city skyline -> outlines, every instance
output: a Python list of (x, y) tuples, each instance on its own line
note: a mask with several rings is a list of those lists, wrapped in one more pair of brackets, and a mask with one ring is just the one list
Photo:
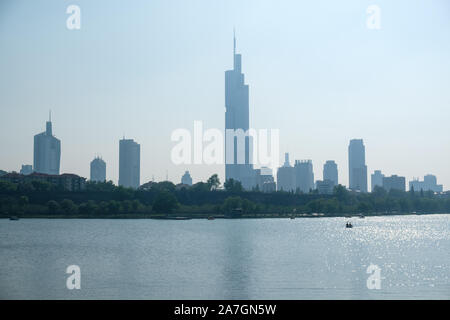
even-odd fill
[[(142, 47), (142, 54), (126, 52), (123, 45), (113, 41), (112, 34), (90, 15), (98, 14), (100, 5), (80, 2), (85, 18), (78, 33), (58, 28), (59, 20), (65, 21), (64, 8), (47, 4), (24, 4), (19, 1), (4, 8), (9, 11), (0, 30), (5, 49), (0, 55), (2, 68), (6, 71), (0, 78), (4, 91), (0, 96), (2, 107), (0, 148), (10, 151), (2, 155), (0, 169), (19, 172), (21, 164), (32, 164), (32, 136), (40, 132), (48, 109), (54, 110), (54, 131), (63, 144), (60, 172), (74, 173), (89, 177), (89, 163), (97, 153), (108, 163), (108, 179), (118, 182), (118, 164), (117, 141), (124, 134), (143, 144), (141, 181), (164, 180), (168, 169), (170, 181), (179, 181), (184, 171), (189, 170), (195, 182), (206, 179), (216, 172), (224, 182), (224, 170), (219, 166), (175, 166), (170, 163), (170, 131), (177, 128), (192, 128), (193, 120), (202, 119), (208, 127), (223, 128), (223, 71), (229, 66), (230, 34), (235, 24), (239, 38), (239, 51), (245, 55), (245, 72), (247, 80), (251, 85), (250, 108), (252, 126), (266, 128), (280, 128), (280, 160), (285, 152), (289, 152), (292, 159), (313, 159), (315, 177), (320, 179), (323, 165), (327, 159), (334, 159), (339, 167), (340, 183), (348, 186), (346, 145), (351, 138), (362, 138), (366, 146), (367, 175), (380, 168), (387, 177), (395, 174), (406, 177), (406, 181), (432, 173), (447, 191), (450, 185), (449, 158), (449, 134), (445, 131), (450, 97), (442, 88), (449, 87), (448, 43), (439, 44), (439, 50), (432, 42), (437, 36), (431, 22), (439, 22), (440, 33), (449, 30), (449, 22), (437, 13), (445, 4), (437, 2), (420, 13), (421, 6), (413, 10), (412, 17), (423, 17), (421, 25), (401, 25), (408, 20), (393, 21), (387, 14), (379, 34), (365, 29), (364, 23), (340, 24), (340, 20), (365, 19), (364, 11), (354, 4), (346, 4), (351, 13), (329, 20), (323, 28), (306, 33), (304, 28), (312, 20), (279, 22), (276, 7), (274, 18), (280, 24), (270, 29), (253, 20), (251, 24), (245, 19), (250, 12), (244, 4), (238, 16), (226, 12), (222, 21), (212, 26), (215, 37), (210, 39), (202, 28), (208, 21), (202, 20), (186, 29), (182, 39), (171, 37), (177, 33), (166, 24), (158, 36), (152, 28), (141, 30), (118, 18), (116, 29), (124, 27), (124, 33), (136, 30), (137, 37), (124, 42), (136, 48), (141, 37), (156, 37), (155, 42), (165, 44), (160, 51), (171, 54), (165, 61), (159, 52), (152, 51), (152, 41)], [(335, 23), (349, 34), (345, 43), (346, 52), (328, 50), (336, 33), (329, 29)], [(17, 17), (32, 12), (38, 12), (37, 19), (45, 19), (50, 25), (32, 29), (20, 27), (23, 20)], [(100, 38), (109, 49), (117, 48), (125, 57), (113, 56), (103, 49), (96, 53), (92, 38)], [(44, 40), (39, 45), (43, 54), (29, 49), (25, 39), (37, 37)], [(401, 4), (382, 4), (383, 12), (400, 13)], [(141, 2), (124, 12), (142, 18), (137, 12), (148, 5)], [(148, 11), (151, 16), (157, 11), (168, 14), (168, 8), (158, 3)], [(408, 49), (425, 46), (429, 49), (420, 58)], [(299, 43), (295, 44), (282, 35), (287, 29), (289, 36), (298, 35)], [(259, 10), (252, 17), (267, 18), (269, 11)], [(393, 81), (386, 82), (386, 72), (394, 66)], [(107, 9), (109, 14), (117, 14), (122, 8), (118, 5)], [(172, 53), (177, 46), (187, 48), (184, 55)], [(415, 31), (416, 37), (406, 41), (402, 36)], [(355, 50), (364, 58), (351, 63)], [(320, 9), (310, 4), (309, 12), (320, 13)], [(51, 34), (52, 42), (42, 37), (47, 31)], [(210, 4), (206, 12), (215, 8), (217, 4)], [(182, 99), (170, 97), (175, 91)], [(195, 11), (187, 7), (187, 16)], [(20, 119), (19, 126), (10, 119)], [(331, 4), (330, 13), (338, 9)], [(360, 40), (368, 45), (361, 49)], [(268, 10), (272, 2), (264, 2)], [(403, 38), (398, 45), (391, 42)], [(231, 2), (230, 7), (238, 7), (237, 3)], [(93, 67), (102, 58), (105, 62)], [(357, 74), (358, 67), (366, 72)], [(47, 58), (45, 52), (55, 52)], [(174, 120), (172, 114), (181, 115)]]

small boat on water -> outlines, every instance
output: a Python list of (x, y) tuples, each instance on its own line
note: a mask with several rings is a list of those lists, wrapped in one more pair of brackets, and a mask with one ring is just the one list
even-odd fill
[(11, 216), (9, 219), (12, 221), (16, 221), (19, 220), (19, 217), (15, 216)]
[(349, 222), (346, 223), (346, 228), (353, 228), (353, 225)]
[(295, 219), (295, 216), (292, 215), (291, 217), (290, 215), (290, 219)]
[(363, 218), (362, 219), (366, 217), (362, 214), (361, 215), (360, 213), (359, 218)]
[(209, 220), (213, 220), (216, 218), (213, 216), (208, 216), (207, 220), (208, 219)]

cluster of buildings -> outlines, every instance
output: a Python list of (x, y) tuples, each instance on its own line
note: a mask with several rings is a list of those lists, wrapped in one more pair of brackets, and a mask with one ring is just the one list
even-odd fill
[[(250, 159), (252, 147), (252, 138), (247, 136), (243, 148), (245, 163), (238, 163), (236, 151), (240, 148), (236, 140), (225, 140), (225, 158), (230, 159), (234, 157), (234, 162), (225, 164), (225, 178), (240, 181), (244, 189), (251, 190), (256, 188), (262, 191), (269, 192), (277, 190), (306, 193), (316, 190), (322, 194), (331, 194), (338, 183), (338, 169), (335, 161), (327, 160), (323, 167), (323, 179), (314, 181), (313, 164), (311, 160), (295, 160), (293, 167), (289, 161), (289, 154), (285, 153), (285, 163), (277, 170), (277, 181), (275, 181), (269, 168), (254, 169)], [(236, 41), (234, 37), (233, 62), (233, 69), (225, 72), (225, 130), (241, 130), (245, 132), (249, 129), (249, 86), (245, 83), (242, 71), (242, 56), (236, 53)], [(365, 155), (365, 147), (362, 139), (351, 139), (348, 148), (349, 189), (358, 192), (368, 192), (368, 176)], [(377, 185), (387, 190), (397, 189), (402, 191), (406, 191), (405, 177), (394, 175), (386, 177), (377, 169), (372, 176), (372, 191)], [(435, 176), (427, 175), (423, 181), (414, 180), (410, 182), (410, 187), (417, 191), (427, 191), (442, 192), (442, 185), (437, 185)]]
[[(77, 175), (68, 173), (60, 174), (61, 145), (61, 141), (53, 135), (52, 128), (51, 115), (46, 123), (46, 130), (34, 136), (33, 165), (23, 165), (19, 173), (14, 172), (2, 174), (0, 179), (14, 183), (25, 183), (35, 181), (47, 182), (51, 184), (62, 188), (69, 191), (75, 191), (84, 190), (86, 179)], [(126, 187), (137, 188), (140, 186), (140, 145), (130, 139), (123, 138), (119, 143), (119, 184)], [(106, 181), (106, 164), (104, 160), (99, 157), (95, 157), (90, 164), (90, 181), (101, 182)]]
[[(331, 194), (339, 183), (338, 176), (338, 167), (335, 161), (327, 160), (323, 167), (323, 179), (314, 181), (314, 177), (312, 160), (295, 160), (294, 165), (290, 164), (288, 152), (285, 156), (285, 162), (277, 171), (277, 181), (275, 181), (272, 169), (265, 167), (255, 169), (251, 160), (251, 154), (253, 143), (251, 136), (245, 136), (245, 141), (239, 145), (236, 138), (225, 140), (225, 159), (233, 159), (232, 163), (225, 162), (225, 180), (233, 179), (240, 182), (245, 190), (257, 190), (265, 192), (284, 191), (302, 193), (308, 193), (314, 190), (322, 194)], [(34, 136), (34, 152), (33, 165), (23, 165), (19, 174), (13, 173), (2, 175), (1, 179), (13, 182), (21, 182), (35, 180), (47, 181), (69, 190), (83, 190), (86, 179), (73, 174), (60, 174), (61, 141), (52, 134), (51, 114), (45, 131)], [(225, 130), (249, 132), (249, 87), (246, 83), (242, 71), (242, 55), (236, 53), (236, 40), (234, 36), (233, 61), (233, 69), (225, 72)], [(140, 187), (140, 145), (131, 139), (122, 138), (119, 142), (119, 176), (118, 185), (136, 189)], [(368, 192), (368, 177), (365, 155), (365, 147), (362, 139), (351, 139), (348, 148), (349, 189), (358, 192)], [(406, 190), (406, 178), (395, 175), (385, 177), (380, 170), (375, 170), (371, 177), (371, 191), (380, 186), (387, 190), (397, 189), (402, 191)], [(438, 185), (436, 177), (432, 175), (426, 175), (423, 181), (415, 179), (409, 183), (409, 189), (438, 192), (442, 192), (442, 185)], [(106, 162), (97, 156), (90, 164), (90, 180), (99, 182), (106, 181)], [(181, 185), (192, 185), (192, 178), (187, 170), (181, 179)], [(238, 151), (244, 155), (244, 161), (238, 161)]]

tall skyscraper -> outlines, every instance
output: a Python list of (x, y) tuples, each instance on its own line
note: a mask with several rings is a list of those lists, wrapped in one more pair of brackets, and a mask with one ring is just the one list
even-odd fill
[(373, 193), (375, 186), (383, 187), (383, 180), (384, 176), (381, 172), (380, 170), (375, 170), (373, 174), (371, 176), (371, 190)]
[(338, 170), (337, 165), (334, 160), (329, 160), (324, 164), (323, 171), (323, 180), (329, 180), (334, 182), (334, 185), (338, 185)]
[(98, 157), (95, 158), (95, 159), (91, 161), (90, 166), (90, 180), (96, 182), (102, 182), (106, 181), (106, 164), (104, 160)]
[(233, 69), (225, 72), (225, 127), (226, 131), (225, 146), (225, 172), (226, 180), (231, 179), (237, 180), (241, 182), (244, 188), (250, 190), (256, 183), (251, 156), (252, 148), (252, 142), (251, 138), (245, 135), (248, 131), (249, 127), (249, 88), (244, 81), (244, 75), (241, 70), (241, 55), (236, 53), (236, 39), (234, 36), (233, 57)]
[(296, 160), (294, 168), (295, 172), (296, 190), (298, 189), (300, 192), (307, 193), (314, 189), (314, 180), (313, 165), (311, 160), (301, 160), (303, 161)]
[(51, 174), (58, 175), (60, 171), (60, 167), (61, 145), (60, 140), (53, 136), (52, 129), (51, 114), (49, 114), (49, 121), (46, 122), (46, 131), (38, 134), (34, 136), (34, 158), (33, 163), (34, 171), (38, 173)]
[(356, 191), (367, 192), (367, 167), (365, 163), (365, 147), (362, 139), (351, 139), (348, 149), (349, 163), (349, 189)]
[(119, 147), (119, 186), (129, 187), (137, 189), (140, 185), (140, 145), (131, 139), (127, 139), (123, 138), (125, 139), (120, 140)]
[(283, 166), (279, 168), (278, 167), (277, 176), (277, 190), (281, 191), (295, 191), (296, 188), (295, 183), (295, 176), (294, 167), (291, 166), (289, 162), (289, 154), (285, 152), (285, 161)]

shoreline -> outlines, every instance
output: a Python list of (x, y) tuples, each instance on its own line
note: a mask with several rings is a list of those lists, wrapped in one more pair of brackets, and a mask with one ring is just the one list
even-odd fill
[(333, 215), (317, 213), (309, 214), (298, 214), (294, 215), (290, 214), (281, 214), (275, 213), (269, 214), (244, 214), (240, 216), (229, 216), (222, 214), (206, 214), (202, 213), (196, 214), (182, 214), (184, 213), (166, 215), (162, 214), (142, 214), (138, 213), (134, 214), (96, 215), (65, 215), (33, 214), (1, 215), (0, 219), (9, 219), (12, 217), (17, 217), (20, 219), (112, 219), (143, 219), (166, 220), (191, 220), (208, 219), (212, 220), (217, 219), (276, 219), (327, 218), (355, 218), (362, 219), (366, 217), (400, 216), (446, 214), (450, 214), (450, 213), (439, 212), (431, 213), (397, 213), (369, 213), (362, 216), (358, 214), (339, 214)]

